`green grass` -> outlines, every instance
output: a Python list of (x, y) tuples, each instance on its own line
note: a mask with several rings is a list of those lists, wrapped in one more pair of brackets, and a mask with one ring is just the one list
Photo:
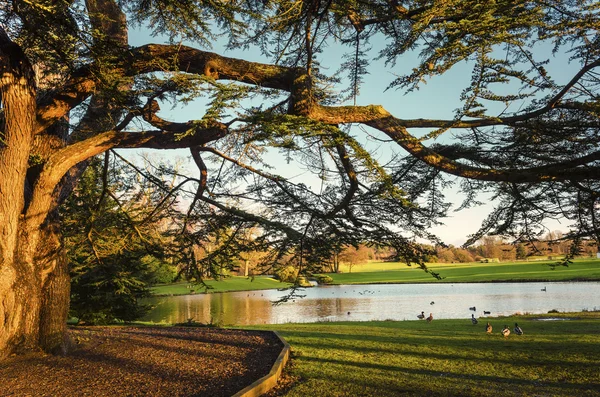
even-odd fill
[[(552, 270), (548, 265), (557, 261), (487, 263), (428, 264), (428, 266), (434, 271), (439, 273), (444, 279), (440, 281), (453, 283), (460, 282), (525, 281), (556, 281), (579, 280), (600, 280), (600, 260), (594, 259), (581, 259), (576, 261), (568, 267), (559, 266)], [(333, 278), (335, 284), (399, 283), (439, 282), (416, 267), (409, 267), (401, 263), (372, 262), (367, 264), (353, 267), (352, 273), (327, 274)]]
[[(600, 313), (580, 313), (572, 315), (578, 319), (567, 321), (537, 321), (532, 317), (514, 317), (490, 319), (495, 331), (490, 336), (484, 332), (484, 324), (472, 325), (469, 320), (435, 320), (429, 324), (424, 321), (384, 322), (357, 322), (271, 325), (252, 327), (258, 329), (277, 330), (292, 346), (292, 360), (286, 371), (297, 381), (282, 395), (291, 396), (484, 396), (600, 396)], [(506, 340), (498, 333), (504, 324), (513, 327), (516, 320), (525, 332), (522, 336), (511, 334)], [(566, 315), (554, 313), (553, 317)]]
[[(553, 270), (548, 265), (557, 261), (510, 262), (502, 263), (464, 263), (450, 264), (436, 263), (427, 265), (433, 270), (440, 273), (444, 279), (439, 281), (415, 266), (409, 267), (403, 263), (395, 262), (371, 262), (353, 267), (352, 273), (347, 272), (348, 268), (342, 268), (343, 273), (335, 274), (328, 274), (333, 280), (334, 284), (407, 283), (422, 283), (445, 282), (453, 283), (464, 282), (545, 281), (560, 281), (579, 280), (600, 281), (600, 259), (578, 259), (568, 267), (558, 267)], [(272, 289), (287, 287), (288, 283), (282, 283), (265, 276), (258, 276), (253, 279), (233, 276), (220, 281), (206, 280), (206, 284), (213, 287), (206, 292), (223, 292)], [(180, 295), (205, 292), (201, 286), (183, 282), (155, 286), (151, 290), (154, 295)]]
[[(205, 283), (213, 288), (207, 290), (208, 293), (220, 292), (241, 291), (259, 290), (283, 288), (289, 286), (289, 284), (280, 282), (269, 277), (263, 276), (259, 276), (252, 278), (232, 276), (219, 281), (213, 280), (206, 280)], [(197, 284), (191, 284), (188, 282), (180, 282), (178, 283), (159, 285), (151, 288), (151, 292), (156, 295), (183, 295), (192, 293), (200, 293), (206, 291), (203, 287)]]

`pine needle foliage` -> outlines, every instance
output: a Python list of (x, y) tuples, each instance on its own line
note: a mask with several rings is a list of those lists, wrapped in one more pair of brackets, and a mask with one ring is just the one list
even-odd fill
[(119, 321), (132, 321), (144, 315), (149, 308), (140, 303), (140, 299), (149, 296), (149, 287), (154, 283), (172, 281), (175, 275), (175, 268), (168, 264), (164, 246), (167, 240), (161, 231), (164, 227), (165, 214), (168, 209), (164, 207), (155, 212), (151, 212), (160, 198), (155, 189), (136, 185), (131, 173), (119, 163), (94, 159), (83, 175), (75, 191), (62, 208), (65, 242), (70, 263), (71, 283), (71, 315), (84, 323), (103, 324)]

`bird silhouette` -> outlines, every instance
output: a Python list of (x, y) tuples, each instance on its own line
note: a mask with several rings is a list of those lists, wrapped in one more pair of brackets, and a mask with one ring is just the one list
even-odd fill
[(510, 330), (508, 326), (506, 325), (505, 325), (501, 332), (501, 333), (506, 339), (510, 334)]
[(434, 305), (435, 303), (436, 302), (432, 301), (431, 300), (430, 305)]
[(478, 320), (474, 317), (474, 314), (472, 314), (472, 316), (471, 320), (473, 325), (474, 325), (478, 324)]
[(484, 315), (488, 315), (492, 313), (489, 311), (483, 311)]
[(523, 330), (519, 327), (517, 323), (515, 323), (515, 327), (514, 330), (515, 334), (519, 335), (523, 335)]
[(492, 325), (488, 322), (486, 326), (486, 333), (491, 334), (492, 332)]
[(546, 286), (545, 287), (541, 289), (541, 291), (546, 292), (547, 291)]
[(469, 310), (476, 311), (476, 307), (474, 306), (472, 307), (470, 307)]
[(433, 319), (433, 316), (431, 312), (428, 318), (427, 316), (427, 319), (426, 319), (429, 324)]
[(424, 311), (422, 311), (421, 314), (417, 315), (417, 317), (421, 320), (425, 318)]

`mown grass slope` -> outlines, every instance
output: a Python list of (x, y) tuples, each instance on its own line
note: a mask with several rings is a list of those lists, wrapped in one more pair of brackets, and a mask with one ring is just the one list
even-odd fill
[[(291, 344), (293, 358), (287, 371), (295, 381), (292, 388), (282, 395), (291, 396), (456, 396), (600, 396), (600, 313), (579, 313), (565, 316), (576, 319), (565, 321), (542, 321), (529, 317), (513, 317), (492, 319), (493, 334), (485, 334), (485, 324), (472, 325), (468, 320), (434, 320), (431, 324), (423, 321), (388, 322), (292, 324), (262, 326), (258, 328), (276, 330)], [(524, 336), (512, 334), (506, 339), (500, 333), (502, 326), (507, 323), (513, 330), (515, 321), (524, 329)]]
[(187, 282), (181, 282), (169, 284), (159, 285), (151, 288), (152, 293), (156, 295), (183, 295), (193, 293), (199, 293), (206, 292), (210, 293), (236, 291), (245, 291), (271, 289), (283, 288), (289, 286), (289, 284), (280, 282), (272, 278), (264, 276), (258, 276), (253, 278), (233, 276), (225, 278), (219, 281), (210, 279), (204, 281), (211, 288), (207, 289), (200, 285)]
[(478, 282), (537, 281), (600, 280), (600, 260), (595, 259), (575, 260), (569, 267), (558, 266), (553, 269), (548, 265), (557, 263), (554, 261), (483, 263), (431, 264), (427, 266), (444, 278), (439, 281), (415, 266), (410, 267), (404, 264), (395, 262), (373, 262), (354, 267), (351, 273), (346, 272), (328, 275), (333, 278), (335, 284), (401, 283), (438, 282)]
[[(440, 274), (444, 278), (439, 281), (415, 266), (410, 267), (403, 263), (395, 262), (371, 262), (360, 265), (354, 266), (351, 273), (347, 272), (348, 268), (341, 268), (345, 272), (336, 274), (327, 273), (333, 280), (334, 284), (408, 283), (421, 283), (444, 282), (456, 283), (463, 282), (487, 282), (526, 281), (584, 281), (600, 281), (600, 260), (594, 259), (580, 260), (567, 267), (559, 266), (552, 270), (549, 265), (557, 261), (485, 263), (430, 264), (429, 267)], [(204, 282), (212, 288), (206, 289), (200, 285), (187, 282), (180, 282), (152, 287), (151, 292), (156, 295), (183, 295), (192, 293), (215, 292), (245, 291), (284, 288), (290, 285), (266, 276), (257, 276), (253, 278), (234, 276), (217, 281), (209, 279)]]

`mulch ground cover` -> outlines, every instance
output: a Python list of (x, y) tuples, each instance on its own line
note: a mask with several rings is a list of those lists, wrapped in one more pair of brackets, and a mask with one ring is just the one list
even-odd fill
[(0, 396), (156, 396), (230, 396), (268, 373), (282, 348), (281, 341), (272, 333), (268, 332), (188, 327), (77, 327), (69, 330), (75, 349), (66, 356), (57, 356), (34, 353), (12, 357), (0, 364)]

